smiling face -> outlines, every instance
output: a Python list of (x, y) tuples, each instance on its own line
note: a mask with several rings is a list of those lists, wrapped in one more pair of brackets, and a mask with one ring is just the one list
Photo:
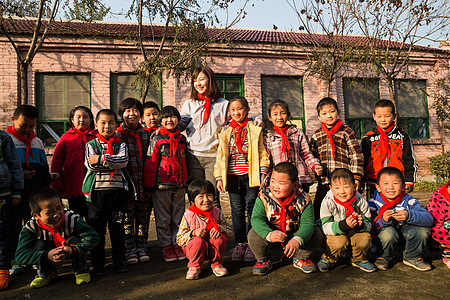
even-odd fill
[(64, 216), (64, 208), (61, 201), (59, 197), (55, 197), (39, 202), (39, 206), (41, 210), (39, 214), (32, 212), (33, 219), (40, 220), (44, 224), (48, 226), (54, 227), (58, 227), (61, 221)]
[(382, 174), (379, 180), (379, 184), (376, 184), (376, 187), (379, 193), (383, 194), (388, 201), (392, 201), (396, 199), (405, 189), (405, 185), (402, 180), (398, 175), (394, 174)]
[(342, 202), (346, 202), (352, 199), (356, 190), (356, 184), (351, 181), (350, 179), (341, 177), (342, 178), (335, 178), (331, 183), (331, 190), (335, 198)]
[(117, 123), (114, 116), (104, 113), (103, 113), (99, 115), (95, 125), (98, 131), (104, 138), (108, 139), (114, 135), (115, 131), (117, 128)]
[(159, 113), (157, 109), (152, 107), (151, 107), (144, 109), (144, 113), (142, 119), (146, 126), (150, 128), (157, 127), (158, 125), (157, 121)]
[(286, 109), (279, 105), (277, 105), (273, 107), (269, 113), (268, 118), (270, 122), (277, 127), (281, 128), (285, 126), (289, 117), (289, 113)]
[(36, 125), (37, 119), (38, 118), (32, 119), (23, 115), (18, 115), (20, 116), (16, 119), (12, 116), (11, 119), (17, 132), (23, 136), (28, 137), (30, 133), (34, 130), (34, 129)]
[(275, 171), (274, 171), (271, 176), (269, 185), (271, 193), (278, 199), (286, 198), (292, 191), (298, 188), (299, 184), (297, 181), (293, 182), (290, 179), (288, 174)]
[(194, 205), (199, 209), (203, 211), (208, 211), (212, 208), (214, 199), (214, 195), (211, 193), (201, 193), (197, 195), (194, 200)]
[(167, 130), (172, 132), (175, 131), (179, 122), (179, 120), (177, 116), (169, 116), (171, 117), (166, 117), (161, 119), (161, 126), (163, 127)]
[(130, 108), (128, 108), (124, 110), (123, 115), (122, 114), (123, 121), (128, 128), (132, 130), (136, 130), (139, 125), (141, 117), (141, 115), (138, 109), (134, 107)]
[(374, 113), (373, 112), (373, 117), (376, 123), (381, 129), (385, 130), (391, 126), (394, 123), (396, 115), (392, 111), (391, 107), (376, 107)]
[(74, 113), (73, 118), (71, 118), (71, 120), (75, 128), (80, 131), (84, 131), (88, 128), (92, 121), (89, 115), (85, 110), (81, 109), (77, 109)]
[(333, 127), (334, 125), (337, 121), (339, 117), (340, 112), (334, 105), (330, 104), (325, 104), (327, 105), (322, 106), (319, 113), (318, 117), (320, 121), (324, 123), (327, 127)]
[(204, 96), (208, 96), (209, 91), (208, 89), (209, 83), (209, 79), (205, 73), (204, 72), (200, 72), (196, 79), (195, 79), (193, 83), (194, 87), (197, 91), (199, 93), (203, 94)]
[(249, 109), (242, 104), (241, 101), (237, 100), (234, 101), (229, 104), (228, 110), (233, 120), (240, 124), (247, 116), (249, 111)]

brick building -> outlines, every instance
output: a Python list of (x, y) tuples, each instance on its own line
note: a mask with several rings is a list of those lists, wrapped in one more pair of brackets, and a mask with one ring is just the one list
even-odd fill
[[(49, 36), (29, 67), (28, 76), (29, 103), (37, 106), (40, 114), (37, 132), (51, 152), (51, 146), (55, 144), (55, 139), (67, 129), (68, 111), (78, 104), (90, 106), (94, 114), (103, 107), (117, 109), (117, 103), (128, 96), (135, 96), (133, 89), (134, 72), (142, 57), (133, 43), (126, 39), (131, 32), (136, 32), (136, 25), (131, 23), (102, 23), (54, 22), (55, 33)], [(291, 40), (304, 41), (307, 48), (307, 36), (299, 32), (294, 32), (241, 29), (232, 29), (227, 33), (234, 43), (232, 48), (216, 45), (209, 46), (214, 62), (211, 66), (216, 73), (225, 98), (238, 94), (244, 95), (251, 105), (251, 115), (265, 116), (267, 103), (276, 98), (289, 102), (296, 123), (310, 136), (320, 126), (315, 108), (318, 101), (326, 95), (326, 83), (320, 79), (304, 76), (305, 50), (290, 47)], [(431, 108), (433, 103), (432, 96), (437, 90), (436, 80), (449, 75), (449, 47), (447, 43), (441, 48), (415, 47), (409, 70), (414, 70), (414, 76), (402, 76), (395, 82), (396, 92), (396, 103), (399, 113), (398, 123), (408, 130), (414, 141), (420, 176), (429, 174), (427, 158), (450, 148), (450, 139), (444, 136)], [(382, 98), (389, 99), (387, 83), (372, 74), (366, 74), (363, 79), (357, 70), (345, 70), (345, 77), (336, 79), (331, 88), (331, 96), (337, 100), (341, 110), (341, 118), (355, 130), (359, 137), (372, 127), (371, 109), (375, 101)], [(0, 106), (0, 128), (4, 129), (9, 123), (9, 119), (16, 105), (19, 92), (17, 59), (15, 51), (5, 36), (0, 33)], [(176, 81), (163, 75), (159, 87), (151, 91), (146, 99), (155, 101), (161, 105), (173, 105), (180, 108), (189, 95), (189, 82), (181, 82), (178, 88)], [(30, 42), (34, 21), (15, 19), (11, 34), (23, 52)], [(356, 36), (352, 39), (364, 39)]]

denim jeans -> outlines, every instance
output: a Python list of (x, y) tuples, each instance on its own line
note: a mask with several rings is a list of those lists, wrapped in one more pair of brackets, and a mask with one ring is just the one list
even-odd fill
[[(251, 217), (256, 198), (259, 192), (259, 187), (249, 187), (249, 183), (248, 174), (244, 175), (228, 175), (228, 191), (230, 200), (232, 219), (235, 243), (242, 243), (247, 242), (247, 234), (251, 227)], [(247, 223), (246, 221), (245, 212), (247, 211)]]
[(403, 255), (404, 259), (412, 259), (421, 257), (424, 246), (429, 235), (430, 235), (431, 229), (427, 227), (415, 226), (406, 224), (397, 229), (391, 226), (384, 227), (382, 230), (377, 233), (375, 239), (379, 244), (383, 252), (380, 257), (387, 259), (391, 259), (398, 248), (404, 243), (404, 248)]

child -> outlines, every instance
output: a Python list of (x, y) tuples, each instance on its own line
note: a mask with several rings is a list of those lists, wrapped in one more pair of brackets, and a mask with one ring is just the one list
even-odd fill
[(51, 186), (59, 191), (62, 198), (68, 199), (70, 209), (82, 217), (87, 217), (87, 210), (86, 199), (81, 190), (84, 177), (87, 171), (84, 162), (85, 149), (86, 143), (94, 139), (98, 132), (94, 128), (94, 120), (92, 112), (88, 107), (82, 106), (77, 106), (71, 110), (69, 118), (70, 124), (70, 128), (66, 133), (62, 135), (55, 148), (51, 165), (51, 170), (53, 179)]
[(311, 139), (311, 151), (319, 160), (323, 168), (322, 174), (318, 179), (318, 184), (314, 202), (314, 206), (315, 218), (319, 218), (322, 200), (330, 189), (329, 184), (329, 176), (336, 168), (345, 168), (350, 170), (354, 174), (357, 191), (360, 188), (363, 171), (363, 156), (355, 134), (352, 130), (339, 119), (340, 111), (336, 101), (331, 98), (322, 98), (317, 105), (318, 118), (321, 122), (321, 128), (316, 131)]
[(326, 236), (326, 243), (325, 252), (317, 265), (321, 272), (326, 272), (338, 261), (341, 254), (351, 245), (352, 249), (352, 265), (366, 272), (372, 272), (376, 271), (376, 267), (366, 259), (367, 253), (371, 243), (371, 236), (370, 232), (372, 227), (370, 210), (367, 201), (357, 192), (355, 180), (353, 174), (348, 169), (338, 168), (331, 173), (331, 191), (328, 192), (321, 205), (320, 215), (323, 231)]
[(96, 138), (86, 144), (85, 164), (88, 170), (83, 183), (82, 190), (87, 199), (88, 213), (88, 224), (94, 228), (100, 237), (100, 242), (91, 252), (91, 257), (93, 268), (92, 275), (97, 276), (104, 275), (105, 255), (104, 249), (107, 223), (110, 236), (112, 249), (113, 270), (118, 273), (123, 273), (128, 271), (125, 261), (125, 238), (123, 220), (123, 214), (129, 194), (133, 192), (133, 183), (125, 168), (128, 163), (128, 150), (126, 144), (117, 137), (115, 133), (117, 126), (117, 115), (111, 109), (101, 109), (96, 116), (96, 128), (99, 132)]
[(37, 275), (30, 285), (31, 288), (40, 288), (49, 284), (57, 275), (55, 263), (61, 262), (66, 258), (71, 258), (77, 285), (86, 284), (90, 282), (90, 276), (86, 262), (86, 254), (98, 244), (99, 240), (98, 234), (89, 226), (85, 223), (81, 217), (71, 211), (64, 210), (60, 195), (55, 189), (49, 188), (44, 188), (34, 193), (30, 198), (29, 202), (32, 213), (32, 217), (26, 224), (20, 234), (20, 238), (16, 253), (16, 258), (19, 263), (30, 265), (36, 264), (38, 267)]
[(403, 172), (406, 182), (406, 193), (412, 193), (417, 173), (417, 164), (411, 139), (405, 131), (395, 125), (396, 114), (394, 104), (389, 100), (380, 100), (375, 104), (373, 117), (377, 125), (376, 129), (368, 132), (362, 140), (361, 146), (364, 157), (364, 165), (365, 175), (369, 187), (368, 191), (370, 198), (375, 191), (375, 182), (379, 171), (383, 168), (389, 166), (395, 167)]
[[(18, 237), (24, 223), (28, 221), (31, 215), (30, 209), (28, 204), (28, 200), (34, 190), (38, 189), (45, 186), (49, 187), (51, 180), (48, 164), (43, 143), (36, 135), (34, 131), (37, 122), (38, 112), (34, 106), (28, 105), (20, 105), (15, 110), (11, 119), (13, 125), (7, 127), (6, 131), (12, 138), (21, 162), (25, 181), (20, 201), (17, 205), (13, 205), (11, 209), (12, 235), (12, 253), (14, 253), (17, 246)], [(11, 274), (17, 274), (25, 270), (13, 261), (12, 265)]]
[(158, 117), (160, 110), (158, 104), (152, 101), (148, 101), (143, 104), (143, 110), (142, 121), (145, 124), (144, 129), (148, 130), (151, 135), (158, 127)]
[(270, 260), (270, 244), (281, 243), (284, 250), (283, 256), (293, 260), (293, 266), (300, 269), (307, 274), (316, 271), (316, 267), (308, 258), (320, 245), (322, 241), (322, 233), (314, 224), (313, 207), (309, 195), (302, 190), (298, 181), (298, 172), (295, 166), (287, 162), (282, 162), (274, 167), (271, 177), (267, 178), (256, 201), (251, 218), (252, 228), (248, 234), (249, 246), (255, 254), (257, 262), (252, 271), (254, 275), (265, 275), (272, 267)]
[(431, 229), (431, 233), (432, 237), (439, 245), (442, 255), (444, 264), (450, 269), (450, 194), (449, 181), (442, 187), (441, 187), (431, 196), (430, 201), (426, 208), (432, 215), (434, 217), (433, 226)]
[(310, 168), (318, 175), (322, 175), (322, 167), (319, 162), (310, 151), (308, 142), (303, 132), (297, 129), (295, 125), (287, 125), (287, 122), (291, 115), (288, 104), (281, 100), (277, 100), (270, 103), (268, 109), (268, 117), (274, 126), (264, 133), (264, 139), (265, 147), (271, 158), (271, 162), (272, 166), (285, 161), (295, 164), (298, 170), (299, 176), (299, 181), (306, 193), (309, 191), (309, 186), (312, 185), (313, 181), (309, 174), (308, 167)]
[(11, 250), (10, 252), (11, 243), (10, 239), (11, 223), (11, 206), (20, 203), (20, 193), (24, 186), (24, 175), (20, 161), (12, 139), (5, 131), (0, 130), (0, 291), (7, 289), (9, 285), (10, 274), (9, 269), (11, 266)]
[(184, 213), (177, 235), (177, 244), (182, 247), (189, 260), (188, 267), (188, 271), (186, 275), (186, 279), (198, 279), (200, 273), (205, 259), (209, 260), (213, 273), (218, 277), (224, 276), (228, 274), (227, 270), (223, 265), (223, 256), (226, 246), (227, 240), (232, 237), (232, 233), (231, 228), (221, 210), (213, 206), (215, 188), (211, 182), (204, 180), (194, 180), (189, 186), (187, 192), (191, 205), (188, 210)]
[(126, 168), (134, 184), (136, 195), (131, 194), (127, 201), (126, 215), (124, 224), (125, 228), (125, 243), (127, 251), (126, 256), (126, 260), (128, 264), (135, 264), (149, 261), (150, 259), (147, 253), (147, 245), (150, 215), (152, 204), (151, 195), (144, 191), (144, 181), (143, 183), (145, 161), (150, 139), (150, 133), (139, 123), (143, 114), (143, 107), (141, 102), (133, 98), (127, 98), (120, 103), (119, 108), (119, 114), (122, 118), (123, 122), (117, 130), (117, 136), (126, 144), (128, 151), (128, 163)]
[[(217, 184), (217, 189), (223, 193), (228, 190), (230, 200), (233, 228), (236, 246), (232, 252), (232, 260), (252, 262), (255, 260), (254, 255), (248, 246), (247, 239), (247, 235), (248, 231), (251, 227), (250, 221), (254, 204), (258, 194), (261, 185), (267, 173), (270, 162), (269, 157), (264, 147), (263, 141), (262, 128), (256, 126), (249, 122), (248, 113), (250, 109), (247, 100), (239, 95), (229, 101), (229, 113), (232, 117), (232, 121), (227, 128), (222, 131), (219, 136), (219, 146), (217, 150), (217, 157), (214, 172)], [(245, 213), (247, 210), (248, 226), (247, 225)]]
[(424, 209), (416, 199), (405, 193), (405, 180), (402, 173), (399, 169), (392, 167), (387, 167), (380, 170), (377, 176), (376, 187), (377, 191), (369, 202), (372, 215), (374, 230), (373, 232), (374, 240), (381, 251), (381, 256), (376, 260), (375, 265), (381, 270), (387, 270), (392, 262), (395, 251), (400, 249), (400, 241), (404, 241), (403, 263), (420, 271), (427, 271), (431, 269), (430, 265), (421, 258), (423, 248), (430, 233), (430, 228), (433, 223), (433, 217), (428, 211)]
[(176, 240), (177, 231), (185, 209), (185, 185), (188, 176), (185, 157), (186, 149), (186, 138), (181, 134), (177, 126), (181, 118), (180, 114), (176, 108), (172, 106), (165, 106), (161, 111), (158, 118), (158, 122), (161, 126), (159, 133), (153, 135), (149, 146), (145, 174), (145, 186), (151, 188), (156, 189), (153, 200), (155, 213), (156, 228), (159, 246), (162, 248), (162, 255), (165, 261), (169, 262), (186, 259), (182, 249), (177, 245)]

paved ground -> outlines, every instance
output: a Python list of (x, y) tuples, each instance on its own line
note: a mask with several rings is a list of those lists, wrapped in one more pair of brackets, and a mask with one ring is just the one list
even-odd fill
[[(156, 245), (154, 227), (152, 222), (150, 236), (151, 258), (150, 262), (130, 267), (129, 273), (122, 275), (114, 274), (110, 268), (104, 277), (94, 280), (88, 285), (76, 287), (70, 266), (66, 264), (60, 270), (60, 275), (50, 286), (37, 290), (30, 289), (29, 285), (34, 275), (34, 271), (13, 277), (10, 289), (0, 293), (0, 299), (149, 299), (219, 299), (240, 298), (244, 299), (265, 298), (347, 299), (450, 299), (450, 271), (442, 262), (437, 254), (427, 251), (425, 259), (433, 264), (433, 270), (426, 272), (420, 272), (404, 265), (400, 262), (388, 271), (379, 271), (369, 274), (359, 270), (344, 262), (327, 273), (315, 273), (307, 275), (289, 265), (278, 262), (281, 252), (274, 252), (275, 268), (267, 276), (257, 277), (250, 275), (253, 264), (232, 262), (229, 251), (233, 243), (229, 243), (225, 258), (225, 265), (231, 274), (227, 277), (217, 278), (209, 271), (205, 270), (198, 281), (189, 281), (184, 279), (186, 268), (186, 261), (165, 263), (160, 256), (160, 250)], [(420, 200), (422, 204), (426, 204), (431, 193), (416, 192), (412, 194)], [(229, 212), (229, 207), (223, 202), (225, 212)], [(315, 255), (314, 260), (318, 260), (319, 256)]]

